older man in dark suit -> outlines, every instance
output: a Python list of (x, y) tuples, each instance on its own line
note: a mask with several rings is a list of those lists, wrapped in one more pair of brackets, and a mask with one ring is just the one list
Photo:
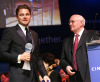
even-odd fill
[[(2, 40), (0, 46), (0, 55), (2, 55), (9, 63), (10, 68), (9, 69), (9, 78), (10, 82), (39, 82), (38, 72), (40, 72), (40, 73), (45, 81), (49, 80), (49, 82), (50, 82), (50, 80), (47, 74), (41, 58), (39, 55), (39, 47), (38, 36), (36, 32), (28, 28), (30, 27), (28, 26), (31, 18), (31, 9), (26, 5), (21, 5), (17, 7), (16, 11), (16, 15), (18, 22), (19, 23), (15, 26), (10, 28), (7, 28), (4, 30)], [(25, 52), (25, 46), (27, 43), (31, 43), (33, 47), (31, 51), (31, 53), (29, 53)], [(25, 67), (25, 62), (29, 62), (26, 64), (29, 65)], [(29, 31), (27, 35), (27, 30)], [(26, 29), (27, 29), (26, 31), (25, 29)], [(26, 36), (28, 35), (30, 36)], [(28, 37), (28, 39), (26, 38)]]
[(60, 65), (67, 74), (69, 74), (70, 82), (90, 82), (90, 76), (88, 62), (86, 47), (86, 42), (88, 42), (92, 40), (99, 39), (99, 33), (96, 31), (88, 31), (84, 28), (85, 24), (85, 18), (84, 20), (83, 16), (77, 14), (73, 15), (72, 15), (69, 21), (70, 30), (74, 33), (68, 37), (64, 40), (62, 51), (61, 59), (60, 61)]

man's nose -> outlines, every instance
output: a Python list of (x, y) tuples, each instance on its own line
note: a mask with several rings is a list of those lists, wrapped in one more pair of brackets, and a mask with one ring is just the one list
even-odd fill
[(24, 19), (28, 18), (26, 17), (28, 16), (24, 16)]
[(70, 27), (72, 24), (72, 22), (70, 22), (69, 25)]

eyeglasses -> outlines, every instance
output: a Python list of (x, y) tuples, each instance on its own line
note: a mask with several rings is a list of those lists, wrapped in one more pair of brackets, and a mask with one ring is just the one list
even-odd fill
[(73, 21), (69, 21), (68, 24), (76, 22), (72, 20)]
[(72, 23), (72, 24), (78, 21), (81, 21), (79, 20), (72, 20), (68, 22), (68, 24)]

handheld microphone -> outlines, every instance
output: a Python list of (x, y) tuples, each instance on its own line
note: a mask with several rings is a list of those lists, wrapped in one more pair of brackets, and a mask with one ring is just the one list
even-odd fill
[[(25, 46), (25, 50), (27, 53), (31, 53), (32, 48), (32, 44), (31, 43), (27, 43)], [(29, 61), (25, 61), (22, 69), (27, 70), (31, 70), (30, 63)]]
[(32, 44), (31, 43), (27, 43), (25, 46), (25, 51), (28, 53), (30, 53), (32, 49)]

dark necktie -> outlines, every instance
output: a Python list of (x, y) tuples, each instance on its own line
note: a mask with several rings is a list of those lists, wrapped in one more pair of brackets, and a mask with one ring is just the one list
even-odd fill
[(26, 37), (27, 43), (32, 43), (32, 38), (30, 32), (27, 28), (25, 28), (26, 32)]
[[(25, 28), (26, 32), (26, 39), (27, 43), (32, 43), (32, 38), (30, 32), (27, 28)], [(25, 61), (23, 65), (22, 69), (27, 70), (31, 70), (30, 63), (29, 61)], [(27, 51), (27, 53), (28, 53), (28, 52)], [(30, 53), (31, 53), (31, 52), (30, 51)]]
[(78, 70), (77, 62), (76, 59), (76, 52), (78, 44), (78, 39), (79, 35), (77, 34), (75, 38), (73, 50), (73, 66), (76, 71)]

